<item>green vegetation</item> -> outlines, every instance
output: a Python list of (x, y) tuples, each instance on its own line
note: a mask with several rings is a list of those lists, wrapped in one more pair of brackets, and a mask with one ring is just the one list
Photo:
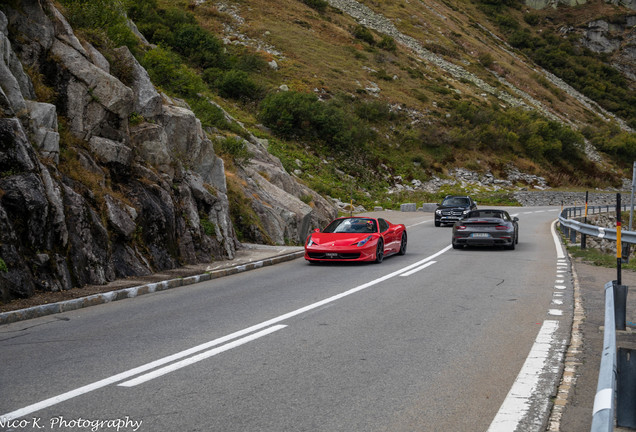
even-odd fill
[(242, 138), (233, 136), (235, 137), (227, 137), (218, 142), (220, 152), (231, 157), (234, 162), (240, 165), (248, 162), (252, 154), (248, 151), (246, 143)]
[(200, 223), (206, 236), (216, 236), (216, 231), (214, 223), (213, 223), (204, 215), (200, 215)]
[[(567, 248), (570, 255), (587, 263), (601, 267), (616, 268), (617, 264), (617, 259), (615, 254), (605, 253), (597, 249), (589, 247), (585, 249), (582, 249), (578, 246), (568, 245)], [(629, 263), (622, 263), (620, 268), (628, 270), (636, 271), (636, 260), (630, 258)]]
[[(444, 177), (450, 168), (458, 166), (502, 176), (510, 163), (522, 167), (527, 173), (545, 176), (551, 186), (607, 187), (619, 185), (621, 175), (590, 162), (582, 152), (584, 139), (625, 165), (636, 157), (636, 138), (614, 126), (594, 125), (579, 132), (535, 113), (472, 97), (464, 90), (465, 83), (443, 79), (401, 52), (394, 39), (347, 20), (322, 0), (300, 0), (302, 12), (293, 26), (286, 24), (285, 32), (325, 25), (325, 33), (343, 34), (342, 28), (348, 29), (349, 46), (340, 50), (339, 44), (327, 44), (330, 51), (320, 51), (319, 41), (312, 41), (310, 50), (333, 56), (318, 64), (312, 62), (310, 73), (300, 74), (303, 51), (298, 48), (283, 70), (273, 73), (267, 65), (268, 55), (235, 44), (224, 44), (214, 31), (230, 19), (210, 5), (196, 7), (184, 1), (142, 0), (62, 0), (73, 26), (108, 54), (113, 46), (127, 45), (149, 73), (154, 84), (167, 94), (186, 100), (206, 129), (215, 128), (227, 137), (218, 142), (219, 153), (233, 165), (248, 163), (250, 156), (241, 137), (247, 137), (245, 128), (230, 121), (212, 100), (223, 102), (237, 113), (245, 127), (270, 141), (269, 151), (279, 158), (289, 173), (299, 168), (295, 161), (302, 161), (301, 180), (319, 193), (369, 206), (377, 204), (391, 209), (405, 201), (432, 202), (440, 197), (422, 193), (388, 195), (386, 191), (398, 175), (406, 183), (414, 179), (425, 181), (433, 175)], [(561, 77), (611, 110), (633, 122), (636, 105), (634, 93), (616, 73), (604, 67), (603, 58), (577, 48), (574, 40), (558, 36), (551, 30), (534, 32), (542, 23), (542, 13), (534, 12), (518, 20), (522, 4), (517, 0), (480, 0), (479, 6), (509, 37), (512, 44)], [(340, 88), (329, 77), (344, 75), (342, 71), (366, 70), (365, 80), (381, 80), (382, 97), (370, 96), (360, 83), (357, 88)], [(245, 238), (259, 236), (247, 228), (255, 216), (249, 213), (235, 181), (233, 192), (234, 218)], [(494, 204), (515, 203), (507, 194), (494, 195), (486, 191), (455, 189), (437, 193), (478, 193), (480, 202)], [(457, 47), (441, 42), (429, 42), (426, 48), (438, 54), (459, 59), (462, 55)], [(127, 14), (154, 48), (141, 47), (124, 22)], [(486, 53), (477, 56), (479, 70), (498, 68), (494, 55)], [(532, 79), (560, 100), (566, 97), (543, 78)], [(427, 116), (424, 121), (413, 121), (399, 108), (413, 108)], [(120, 67), (113, 67), (123, 82), (127, 73)], [(318, 86), (328, 89), (324, 96), (310, 91)], [(61, 159), (71, 169), (69, 148)], [(280, 83), (289, 83), (290, 91), (278, 91)], [(145, 120), (134, 114), (130, 119), (132, 125)], [(257, 122), (269, 128), (269, 132), (256, 131)], [(465, 35), (453, 33), (454, 37), (470, 43)], [(338, 32), (328, 26), (338, 24)]]
[(514, 16), (514, 12), (520, 8), (522, 3), (515, 0), (480, 0), (480, 7), (492, 21), (496, 23), (507, 36), (510, 44), (521, 51), (533, 60), (609, 111), (625, 119), (632, 128), (636, 128), (636, 89), (631, 88), (627, 80), (618, 70), (611, 66), (607, 55), (592, 52), (579, 44), (579, 35), (572, 33), (565, 37), (558, 33), (558, 29), (541, 24), (543, 11), (524, 15), (524, 20), (527, 26), (523, 26)]
[(312, 8), (320, 12), (325, 12), (329, 4), (326, 0), (301, 0), (303, 3)]
[(8, 268), (5, 262), (1, 257), (0, 259), (0, 272), (4, 272), (4, 273), (8, 272)]

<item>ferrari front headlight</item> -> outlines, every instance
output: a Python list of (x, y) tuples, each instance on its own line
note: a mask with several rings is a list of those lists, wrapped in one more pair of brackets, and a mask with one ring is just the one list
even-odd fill
[(357, 245), (359, 247), (361, 247), (365, 245), (368, 241), (372, 239), (372, 236), (370, 235), (363, 240), (358, 242)]

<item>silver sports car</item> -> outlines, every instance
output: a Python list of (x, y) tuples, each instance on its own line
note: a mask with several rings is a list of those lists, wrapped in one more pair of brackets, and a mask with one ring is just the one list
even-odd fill
[(466, 246), (501, 246), (513, 250), (518, 242), (519, 234), (518, 221), (517, 217), (512, 218), (506, 211), (495, 209), (482, 209), (478, 210), (474, 210), (466, 214), (464, 218), (454, 224), (452, 236), (452, 246), (456, 249)]

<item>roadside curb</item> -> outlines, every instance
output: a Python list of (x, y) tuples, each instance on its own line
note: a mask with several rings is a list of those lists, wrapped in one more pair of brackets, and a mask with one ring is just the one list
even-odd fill
[(64, 301), (22, 309), (0, 313), (0, 325), (12, 323), (58, 313), (66, 312), (92, 306), (135, 297), (142, 295), (184, 286), (215, 279), (296, 259), (304, 256), (304, 250), (279, 255), (269, 258), (244, 264), (237, 265), (226, 268), (192, 276), (178, 278), (131, 287)]

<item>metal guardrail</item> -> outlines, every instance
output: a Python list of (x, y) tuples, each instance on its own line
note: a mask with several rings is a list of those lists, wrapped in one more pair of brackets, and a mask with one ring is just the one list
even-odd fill
[(616, 338), (614, 304), (614, 282), (608, 282), (605, 286), (605, 305), (604, 338), (603, 349), (597, 387), (597, 392), (594, 400), (593, 417), (591, 432), (604, 432), (613, 431), (615, 406), (614, 401), (614, 397), (616, 386)]
[[(636, 428), (636, 413), (633, 408), (636, 401), (636, 350), (617, 347), (617, 330), (625, 330), (627, 287), (620, 284), (620, 264), (618, 265), (618, 280), (605, 283), (605, 313), (603, 349), (599, 371), (597, 391), (594, 401), (591, 432), (612, 432), (615, 425)], [(592, 236), (617, 242), (617, 229), (600, 227), (580, 222), (571, 217), (580, 219), (586, 216), (585, 207), (571, 207), (563, 210), (558, 218), (564, 235), (575, 243), (577, 232), (581, 234), (581, 247), (585, 247), (585, 236)], [(636, 244), (636, 232), (620, 230), (620, 243)], [(587, 215), (616, 211), (616, 207), (606, 206), (597, 206), (587, 208)], [(631, 206), (621, 206), (623, 211), (631, 209)]]
[[(568, 237), (572, 236), (570, 230), (583, 234), (609, 240), (616, 241), (617, 235), (617, 229), (600, 227), (594, 225), (586, 224), (570, 218), (571, 217), (585, 217), (585, 207), (571, 207), (563, 210), (559, 217), (559, 221), (564, 233)], [(632, 231), (621, 230), (621, 243), (636, 244), (636, 232)], [(608, 206), (601, 206), (591, 207), (588, 207), (588, 215), (593, 214), (604, 213), (614, 211), (616, 207)], [(625, 205), (622, 210), (627, 210), (632, 207)]]

